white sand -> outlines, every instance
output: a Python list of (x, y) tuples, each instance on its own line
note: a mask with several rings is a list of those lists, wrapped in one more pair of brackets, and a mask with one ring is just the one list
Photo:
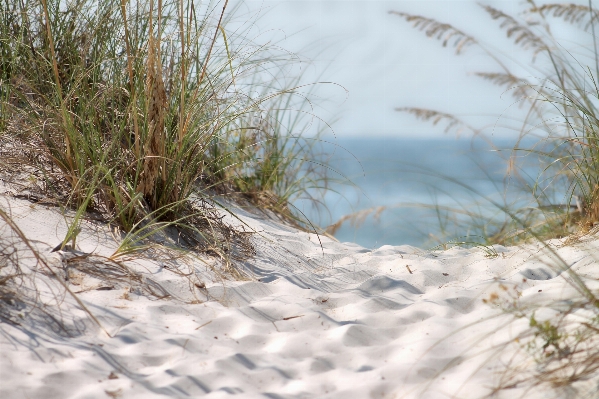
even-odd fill
[[(575, 297), (576, 293), (549, 265), (547, 257), (535, 246), (508, 248), (495, 246), (496, 256), (488, 257), (484, 250), (455, 248), (445, 251), (428, 252), (409, 246), (384, 246), (372, 251), (353, 244), (344, 244), (298, 231), (239, 210), (242, 220), (258, 232), (252, 239), (258, 254), (243, 265), (255, 278), (250, 281), (226, 281), (216, 278), (202, 262), (163, 258), (147, 259), (136, 257), (124, 263), (166, 288), (173, 297), (162, 299), (146, 296), (136, 284), (109, 284), (72, 270), (69, 286), (104, 326), (110, 337), (94, 324), (69, 295), (61, 295), (62, 320), (71, 327), (72, 338), (49, 326), (40, 312), (20, 320), (21, 326), (0, 323), (0, 398), (128, 398), (193, 397), (222, 398), (234, 395), (243, 398), (478, 398), (489, 394), (505, 375), (505, 365), (511, 358), (522, 374), (535, 366), (515, 338), (528, 327), (528, 318), (517, 319), (482, 301), (496, 291), (504, 298), (521, 291), (521, 304), (538, 305), (537, 318), (544, 319), (557, 313), (547, 305), (558, 299)], [(70, 252), (49, 252), (65, 237), (65, 221), (57, 209), (0, 196), (0, 207), (10, 210), (16, 222), (57, 273), (64, 273), (61, 258), (77, 255)], [(84, 260), (110, 271), (110, 264), (98, 256), (111, 256), (117, 245), (106, 226), (93, 222), (85, 222), (77, 245), (80, 251), (94, 254)], [(598, 247), (599, 241), (589, 239), (585, 244), (559, 247), (559, 240), (551, 243), (568, 264), (589, 281), (599, 276), (599, 268), (589, 254)], [(498, 397), (515, 398), (577, 397), (598, 384), (596, 380), (560, 389), (535, 389), (527, 393), (526, 386), (499, 392)], [(42, 272), (34, 277), (48, 312), (52, 314), (51, 288), (60, 293), (60, 287)], [(207, 289), (193, 288), (193, 282), (173, 272), (176, 267), (195, 272)], [(23, 259), (25, 269), (34, 263)]]

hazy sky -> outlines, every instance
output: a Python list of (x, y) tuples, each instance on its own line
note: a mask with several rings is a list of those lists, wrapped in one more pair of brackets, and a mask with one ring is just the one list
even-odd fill
[[(436, 136), (444, 134), (442, 129), (418, 121), (414, 118), (394, 111), (395, 107), (408, 106), (428, 108), (455, 113), (476, 125), (494, 124), (499, 114), (509, 117), (519, 113), (513, 98), (502, 90), (471, 75), (478, 71), (499, 71), (493, 61), (480, 50), (472, 45), (462, 56), (455, 56), (453, 49), (442, 47), (441, 42), (429, 38), (398, 16), (389, 14), (392, 10), (431, 17), (443, 22), (447, 22), (487, 43), (497, 52), (502, 52), (516, 60), (529, 60), (527, 53), (505, 39), (505, 33), (474, 0), (417, 1), (319, 0), (243, 0), (239, 14), (260, 15), (253, 29), (263, 38), (277, 42), (284, 48), (313, 61), (305, 77), (306, 81), (332, 81), (346, 88), (348, 92), (332, 87), (322, 87), (322, 96), (328, 99), (319, 112), (327, 121), (339, 116), (339, 121), (334, 124), (335, 133), (340, 136), (386, 135), (391, 136)], [(481, 2), (515, 15), (523, 9), (523, 0), (496, 0)], [(517, 64), (508, 61), (509, 65), (529, 77), (533, 72), (518, 70)], [(496, 134), (505, 134), (498, 127)]]

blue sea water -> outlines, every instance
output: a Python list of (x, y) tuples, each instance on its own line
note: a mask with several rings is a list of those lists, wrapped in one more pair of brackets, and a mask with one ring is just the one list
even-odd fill
[(495, 139), (492, 145), (481, 139), (460, 139), (358, 138), (340, 138), (323, 144), (332, 171), (329, 175), (346, 183), (333, 186), (337, 192), (328, 192), (324, 201), (327, 210), (318, 212), (308, 201), (296, 201), (295, 205), (311, 220), (321, 226), (330, 225), (346, 215), (370, 208), (382, 206), (388, 207), (375, 217), (371, 214), (358, 226), (345, 222), (335, 235), (340, 241), (355, 242), (367, 248), (375, 248), (386, 244), (395, 245), (407, 244), (425, 247), (457, 237), (477, 233), (473, 231), (463, 231), (449, 223), (442, 228), (446, 216), (453, 217), (457, 212), (438, 210), (442, 207), (493, 214), (497, 209), (488, 199), (502, 204), (506, 194), (505, 183), (510, 181), (506, 176), (509, 159), (515, 140)]

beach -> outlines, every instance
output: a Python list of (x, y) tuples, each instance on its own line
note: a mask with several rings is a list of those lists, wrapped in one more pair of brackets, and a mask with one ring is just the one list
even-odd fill
[[(555, 320), (563, 311), (563, 305), (579, 299), (581, 294), (569, 283), (568, 271), (575, 271), (591, 289), (597, 289), (599, 273), (593, 255), (599, 242), (592, 234), (570, 244), (561, 240), (510, 247), (494, 246), (470, 248), (455, 247), (430, 251), (407, 245), (379, 247), (373, 250), (291, 228), (270, 215), (247, 208), (235, 208), (235, 217), (221, 209), (224, 221), (249, 233), (253, 252), (235, 265), (246, 276), (239, 279), (218, 271), (218, 259), (205, 255), (191, 255), (162, 246), (142, 252), (111, 258), (120, 243), (110, 226), (88, 218), (80, 226), (76, 247), (52, 251), (65, 237), (69, 215), (62, 215), (58, 207), (2, 194), (0, 207), (8, 213), (32, 247), (26, 247), (4, 221), (0, 226), (3, 238), (20, 256), (20, 266), (27, 277), (17, 291), (25, 296), (36, 290), (37, 307), (20, 306), (17, 299), (4, 305), (8, 311), (0, 326), (0, 398), (176, 398), (193, 397), (222, 398), (234, 395), (245, 398), (477, 398), (486, 397), (567, 398), (596, 397), (598, 376), (561, 387), (530, 386), (523, 377), (534, 374), (537, 365), (525, 346), (531, 341), (530, 319), (511, 311), (516, 300), (521, 308), (534, 309), (536, 320)], [(98, 270), (113, 279), (99, 278), (92, 270)], [(567, 317), (585, 316), (584, 308)], [(30, 255), (35, 248), (43, 263)], [(61, 278), (73, 296), (58, 282)]]
[[(0, 45), (0, 399), (191, 398), (345, 399), (358, 398), (499, 398), (599, 398), (599, 121), (597, 107), (599, 55), (594, 33), (597, 13), (590, 4), (509, 4), (503, 1), (429, 7), (423, 3), (341, 2), (219, 1), (21, 1), (3, 5)], [(425, 41), (434, 42), (441, 52), (429, 55)], [(471, 85), (459, 77), (465, 74), (479, 80)]]

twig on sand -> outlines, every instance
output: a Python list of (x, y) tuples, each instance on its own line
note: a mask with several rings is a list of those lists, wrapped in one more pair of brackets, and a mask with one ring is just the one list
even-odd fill
[(282, 320), (285, 321), (301, 317), (305, 316), (303, 315), (299, 315), (295, 316), (292, 316), (283, 318)]
[(195, 330), (198, 330), (203, 327), (211, 323), (213, 321), (211, 320), (195, 328)]

